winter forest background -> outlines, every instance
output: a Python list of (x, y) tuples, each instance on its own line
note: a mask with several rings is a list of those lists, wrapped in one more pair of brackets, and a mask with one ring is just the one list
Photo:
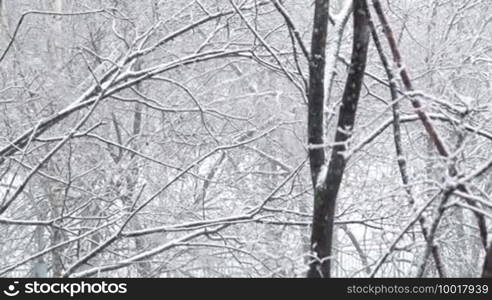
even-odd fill
[(492, 221), (492, 100), (492, 2), (486, 0), (203, 0), (1, 0), (0, 9), (0, 276), (9, 277), (466, 277), (492, 276), (492, 259), (485, 263)]

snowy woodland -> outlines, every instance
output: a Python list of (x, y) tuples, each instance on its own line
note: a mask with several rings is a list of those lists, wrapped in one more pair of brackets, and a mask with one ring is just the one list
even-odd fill
[(492, 1), (486, 0), (18, 0), (0, 0), (0, 277), (8, 277), (364, 277), (492, 277), (492, 109)]

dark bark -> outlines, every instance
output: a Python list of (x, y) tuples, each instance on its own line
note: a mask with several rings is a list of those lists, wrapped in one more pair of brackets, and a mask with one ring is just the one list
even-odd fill
[[(312, 39), (310, 66), (308, 98), (309, 103), (308, 110), (308, 140), (310, 145), (309, 152), (310, 165), (313, 187), (315, 192), (314, 199), (315, 204), (323, 200), (321, 195), (317, 192), (316, 187), (321, 168), (325, 162), (325, 153), (323, 147), (321, 146), (324, 142), (323, 117), (325, 88), (324, 83), (326, 60), (326, 44), (328, 27), (329, 9), (329, 0), (316, 0)], [(319, 257), (325, 257), (328, 252), (324, 247), (313, 247), (319, 242), (326, 246), (327, 242), (323, 240), (323, 228), (322, 224), (316, 224), (319, 218), (314, 217), (313, 222), (313, 229), (311, 237), (310, 250), (314, 250)], [(310, 270), (307, 277), (316, 277), (311, 270)], [(315, 206), (315, 216), (318, 210), (323, 209)], [(310, 269), (317, 267), (310, 262)], [(333, 233), (329, 233), (327, 238), (331, 239)], [(322, 215), (321, 210), (318, 214)], [(331, 240), (329, 246), (331, 249)], [(329, 274), (329, 266), (327, 268)], [(314, 273), (317, 273), (315, 269)]]
[[(315, 184), (314, 207), (311, 241), (313, 256), (309, 266), (308, 277), (313, 278), (329, 278), (331, 274), (331, 258), (333, 242), (334, 220), (337, 198), (346, 166), (346, 162), (343, 152), (347, 150), (346, 143), (351, 137), (352, 131), (355, 124), (355, 119), (367, 61), (367, 55), (370, 35), (369, 20), (366, 12), (367, 5), (365, 0), (354, 0), (354, 31), (352, 59), (340, 109), (334, 145), (325, 178), (318, 179), (318, 176), (325, 176), (316, 172), (312, 177), (316, 179)], [(316, 133), (320, 132), (309, 128)], [(321, 185), (316, 184), (319, 180)]]
[(311, 173), (314, 187), (316, 184), (318, 175), (325, 161), (325, 153), (322, 146), (324, 142), (323, 117), (324, 109), (324, 97), (325, 93), (324, 86), (325, 69), (326, 61), (326, 44), (328, 27), (329, 9), (329, 0), (316, 0), (312, 40), (310, 66), (310, 72), (308, 98), (309, 103), (308, 114), (308, 138), (310, 146), (309, 152)]
[(482, 277), (485, 278), (492, 279), (492, 242), (487, 252), (483, 269)]

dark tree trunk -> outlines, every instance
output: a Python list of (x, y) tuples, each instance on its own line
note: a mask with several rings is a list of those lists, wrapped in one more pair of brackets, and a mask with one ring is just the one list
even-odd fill
[[(365, 71), (370, 34), (369, 20), (367, 13), (367, 5), (365, 0), (354, 0), (354, 28), (353, 49), (351, 63), (340, 110), (333, 149), (326, 173), (321, 171), (325, 156), (311, 150), (311, 163), (316, 163), (315, 168), (311, 167), (313, 173), (314, 191), (314, 208), (311, 241), (313, 256), (309, 265), (308, 278), (329, 278), (331, 274), (331, 260), (336, 202), (346, 166), (346, 162), (343, 152), (347, 150), (346, 143), (351, 137), (355, 121), (356, 113)], [(309, 128), (311, 146), (322, 144), (323, 138), (323, 131), (316, 128)], [(322, 108), (321, 106), (320, 119), (316, 124), (322, 128), (323, 122)], [(319, 102), (324, 100), (310, 98), (310, 106)], [(312, 84), (310, 91), (310, 96), (319, 96), (319, 93), (312, 91)], [(324, 151), (324, 147), (315, 147), (317, 151)], [(313, 133), (322, 134), (313, 139)], [(310, 119), (314, 116), (310, 107)], [(319, 159), (323, 159), (323, 163), (319, 165)], [(318, 155), (313, 158), (313, 152)], [(311, 78), (311, 84), (313, 83), (313, 78)], [(317, 54), (313, 52), (313, 57)]]
[[(324, 83), (326, 60), (326, 45), (329, 16), (329, 0), (316, 0), (315, 5), (315, 11), (312, 38), (310, 65), (310, 72), (308, 98), (309, 102), (308, 111), (308, 134), (310, 167), (314, 191), (315, 217), (320, 207), (316, 207), (316, 203), (320, 202), (319, 198), (323, 196), (316, 189), (317, 182), (321, 169), (325, 162), (325, 153), (323, 148), (324, 140), (323, 116), (325, 91), (324, 88)], [(316, 243), (320, 242), (326, 244), (323, 239), (323, 229), (321, 224), (316, 224), (318, 218), (314, 217), (314, 221), (310, 247), (310, 251), (315, 251), (317, 256), (321, 257), (325, 257), (327, 252), (325, 247), (316, 247)], [(307, 277), (315, 277), (310, 270)], [(314, 267), (310, 260), (310, 268)], [(331, 232), (328, 237), (331, 239)]]
[(315, 186), (322, 166), (325, 162), (325, 153), (323, 148), (324, 140), (323, 116), (324, 110), (324, 100), (325, 92), (324, 83), (326, 60), (326, 46), (329, 15), (329, 0), (316, 0), (312, 40), (310, 66), (310, 75), (308, 97), (309, 102), (308, 129), (310, 166), (313, 183)]
[(482, 277), (485, 278), (492, 279), (492, 242), (487, 252), (487, 254), (485, 258), (485, 261), (483, 269)]

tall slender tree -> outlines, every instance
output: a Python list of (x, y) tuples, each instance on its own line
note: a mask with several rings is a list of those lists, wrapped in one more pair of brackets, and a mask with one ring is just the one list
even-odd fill
[(311, 170), (314, 189), (314, 207), (311, 243), (313, 253), (307, 277), (314, 278), (320, 277), (325, 278), (331, 277), (331, 266), (333, 242), (334, 223), (337, 199), (347, 162), (344, 153), (347, 149), (347, 142), (351, 139), (367, 61), (367, 55), (370, 36), (369, 18), (367, 12), (367, 4), (365, 0), (355, 0), (353, 18), (353, 43), (351, 63), (342, 99), (335, 136), (334, 145), (328, 165), (325, 159), (325, 150), (323, 126), (324, 105), (325, 101), (324, 92), (324, 85), (325, 45), (327, 30), (329, 1), (317, 1), (313, 33), (311, 61), (309, 100), (309, 133)]

